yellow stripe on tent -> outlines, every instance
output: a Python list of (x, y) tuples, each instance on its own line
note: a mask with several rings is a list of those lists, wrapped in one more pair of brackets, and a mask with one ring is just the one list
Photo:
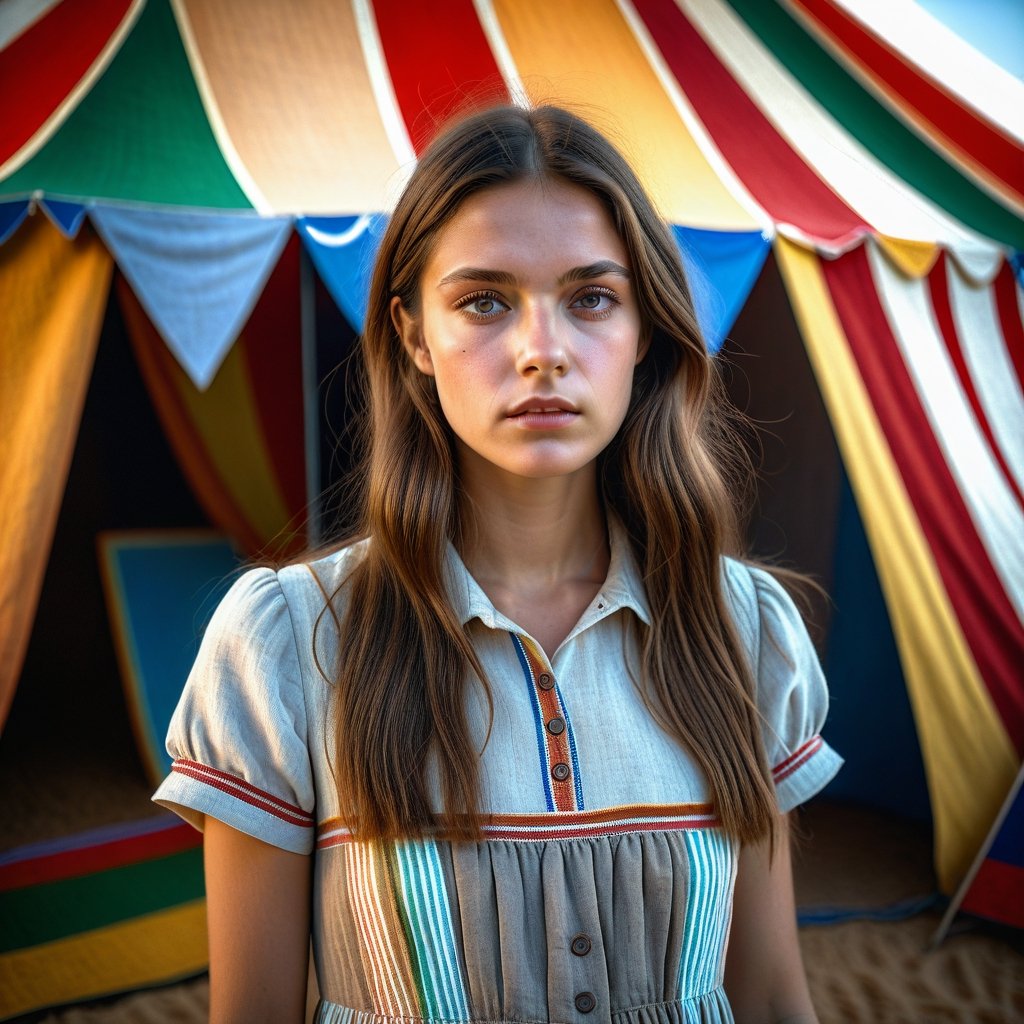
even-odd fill
[(377, 211), (389, 208), (399, 165), (377, 108), (352, 4), (327, 0), (307, 0), (294, 4), (239, 0), (175, 0), (175, 11), (208, 116), (230, 166), (265, 213), (347, 214)]
[(203, 972), (208, 963), (205, 900), (201, 899), (93, 931), (0, 955), (0, 1016), (7, 1018), (42, 1008), (117, 993), (179, 979)]
[(935, 827), (936, 870), (942, 890), (952, 893), (968, 868), (1016, 774), (1017, 758), (971, 655), (879, 423), (831, 299), (817, 255), (779, 236), (776, 241), (777, 259), (854, 489), (889, 611), (916, 720), (927, 775)]
[(0, 352), (0, 545), (0, 729), (4, 722), (19, 677), (32, 626), (77, 433), (109, 289), (112, 259), (89, 227), (82, 230), (77, 239), (69, 242), (45, 217), (36, 214), (0, 249), (0, 308), (4, 320)]
[(494, 11), (530, 101), (559, 103), (573, 109), (615, 139), (651, 193), (663, 217), (675, 223), (724, 230), (760, 230), (761, 226), (727, 189), (680, 118), (640, 45), (613, 0), (565, 0), (556, 4), (543, 0), (494, 0)]

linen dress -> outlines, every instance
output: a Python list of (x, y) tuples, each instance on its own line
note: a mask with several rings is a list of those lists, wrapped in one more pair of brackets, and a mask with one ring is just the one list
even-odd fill
[[(328, 762), (330, 689), (315, 661), (330, 675), (339, 656), (336, 627), (323, 605), (364, 553), (367, 540), (308, 565), (251, 570), (239, 579), (214, 614), (168, 732), (173, 769), (153, 798), (201, 828), (205, 814), (288, 851), (314, 855), (313, 950), (321, 997), (318, 1024), (435, 1021), (669, 1024), (733, 1021), (722, 984), (738, 849), (719, 827), (706, 780), (693, 761), (656, 723), (637, 692), (638, 623), (651, 620), (640, 576), (621, 526), (610, 525), (611, 564), (605, 584), (550, 660), (524, 631), (496, 610), (450, 547), (446, 569), (450, 597), (469, 633), (493, 688), (494, 718), (489, 740), (487, 705), (479, 682), (466, 682), (466, 710), (481, 763), (481, 809), (489, 816), (481, 842), (403, 841), (381, 846), (356, 842), (344, 828)], [(817, 659), (798, 613), (784, 591), (766, 574), (725, 558), (722, 575), (740, 634), (755, 672), (764, 739), (781, 811), (788, 811), (827, 784), (842, 762), (820, 737), (828, 696)], [(347, 595), (343, 586), (333, 607), (342, 616)]]

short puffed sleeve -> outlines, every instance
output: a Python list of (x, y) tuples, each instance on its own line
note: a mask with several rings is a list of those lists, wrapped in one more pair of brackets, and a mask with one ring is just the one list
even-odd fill
[(843, 761), (820, 736), (828, 710), (828, 691), (819, 660), (800, 614), (789, 595), (777, 581), (764, 570), (726, 559), (728, 584), (733, 598), (734, 616), (754, 671), (757, 703), (761, 715), (764, 746), (774, 782), (779, 809), (786, 813), (820, 791), (836, 775)]
[(295, 853), (310, 853), (313, 847), (315, 790), (307, 742), (307, 719), (301, 672), (289, 606), (275, 571), (260, 568), (247, 571), (231, 588), (212, 617), (168, 730), (167, 749), (173, 760), (171, 771), (152, 798), (202, 830), (205, 815), (210, 815), (251, 836)]

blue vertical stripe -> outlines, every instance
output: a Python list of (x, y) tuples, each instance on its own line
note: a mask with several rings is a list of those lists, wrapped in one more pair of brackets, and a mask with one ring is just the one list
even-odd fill
[(574, 735), (568, 711), (561, 693), (556, 684), (556, 691), (563, 718), (566, 724), (566, 733), (571, 756), (576, 798), (576, 810), (585, 810), (582, 786), (581, 775)]
[(540, 765), (541, 776), (548, 812), (556, 810), (548, 762), (543, 717), (531, 669), (525, 648), (519, 636), (514, 632), (509, 632), (523, 671), (533, 710)]
[(409, 929), (424, 999), (424, 1012), (428, 1019), (435, 1021), (469, 1021), (468, 999), (457, 950), (443, 869), (437, 845), (431, 840), (397, 842), (395, 846), (403, 914)]
[(721, 985), (724, 972), (725, 947), (731, 916), (732, 896), (736, 867), (736, 852), (733, 842), (719, 829), (687, 831), (684, 837), (689, 866), (689, 876), (682, 953), (679, 976), (679, 994), (681, 999), (693, 999), (709, 992)]

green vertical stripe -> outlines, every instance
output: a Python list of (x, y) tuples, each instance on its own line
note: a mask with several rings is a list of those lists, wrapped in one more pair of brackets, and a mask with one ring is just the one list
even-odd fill
[(17, 194), (39, 189), (58, 196), (112, 199), (230, 209), (250, 209), (250, 204), (226, 164), (210, 128), (168, 0), (149, 0), (130, 34), (99, 81), (40, 152), (0, 184), (0, 193)]
[(391, 842), (386, 848), (386, 856), (395, 903), (396, 910), (403, 926), (410, 963), (422, 1016), (429, 1021), (437, 1018), (436, 1003), (429, 991), (429, 980), (423, 969), (423, 952), (419, 939), (421, 932), (421, 925), (415, 914), (415, 910), (404, 897), (401, 860), (396, 842)]
[(194, 848), (176, 854), (78, 877), (18, 889), (0, 894), (0, 953), (59, 939), (192, 901), (204, 895), (202, 848)]
[(831, 57), (802, 26), (773, 0), (727, 0), (746, 23), (783, 65), (840, 124), (878, 159), (929, 199), (970, 227), (988, 237), (1019, 248), (1024, 247), (1024, 221), (967, 178), (899, 120)]

